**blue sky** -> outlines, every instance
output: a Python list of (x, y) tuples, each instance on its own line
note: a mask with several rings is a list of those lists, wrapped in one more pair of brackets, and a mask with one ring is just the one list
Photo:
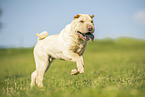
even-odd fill
[(79, 13), (83, 13), (93, 15), (91, 14), (95, 15), (94, 20), (96, 30), (95, 33), (95, 38), (98, 39), (103, 39), (107, 37), (112, 38), (116, 38), (124, 36), (142, 39), (145, 39), (145, 0), (0, 0), (0, 7), (2, 10), (2, 15), (0, 18), (0, 22), (2, 22), (2, 29), (0, 29), (0, 46), (17, 47), (23, 46), (25, 47), (29, 47), (34, 46), (37, 41), (37, 37), (36, 37), (35, 33), (39, 33), (43, 31), (48, 31), (49, 35), (56, 34), (60, 33), (61, 30), (74, 19), (72, 17)]

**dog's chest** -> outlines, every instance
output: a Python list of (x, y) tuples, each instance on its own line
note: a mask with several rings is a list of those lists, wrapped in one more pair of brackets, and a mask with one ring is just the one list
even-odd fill
[(71, 46), (71, 50), (75, 53), (77, 53), (79, 55), (83, 55), (84, 52), (86, 47), (87, 43), (86, 41), (81, 41), (75, 44), (76, 45)]

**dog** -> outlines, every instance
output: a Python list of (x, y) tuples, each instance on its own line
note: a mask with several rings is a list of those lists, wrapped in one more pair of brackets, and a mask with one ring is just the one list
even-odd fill
[(80, 73), (84, 73), (84, 68), (83, 55), (86, 47), (89, 40), (93, 41), (94, 40), (94, 36), (93, 34), (95, 30), (93, 20), (94, 15), (83, 14), (79, 14), (75, 16), (74, 17), (73, 21), (64, 28), (60, 33), (60, 34), (48, 36), (48, 32), (46, 31), (42, 32), (41, 34), (37, 33), (36, 34), (37, 38), (38, 36), (38, 41), (34, 48), (34, 57), (36, 65), (36, 69), (31, 75), (31, 86), (32, 88), (35, 84), (35, 80), (38, 87), (43, 87), (43, 78), (45, 73), (48, 69), (52, 63), (55, 59), (60, 59), (76, 62), (77, 66), (77, 68), (72, 70), (71, 73), (73, 75), (79, 74)]

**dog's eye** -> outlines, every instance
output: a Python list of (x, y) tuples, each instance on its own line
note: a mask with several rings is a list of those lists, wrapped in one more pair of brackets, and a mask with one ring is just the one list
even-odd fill
[(84, 21), (82, 20), (79, 22), (84, 23)]
[(93, 23), (93, 21), (90, 22)]

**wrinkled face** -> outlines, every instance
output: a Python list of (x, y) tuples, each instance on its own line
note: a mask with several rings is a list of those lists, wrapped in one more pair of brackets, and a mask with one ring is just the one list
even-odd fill
[(74, 16), (74, 21), (75, 25), (74, 30), (75, 28), (75, 32), (77, 32), (78, 36), (83, 40), (88, 41), (89, 40), (93, 41), (94, 39), (94, 35), (93, 35), (95, 28), (94, 30), (94, 26), (93, 19), (94, 15), (81, 14), (77, 14), (79, 15)]

